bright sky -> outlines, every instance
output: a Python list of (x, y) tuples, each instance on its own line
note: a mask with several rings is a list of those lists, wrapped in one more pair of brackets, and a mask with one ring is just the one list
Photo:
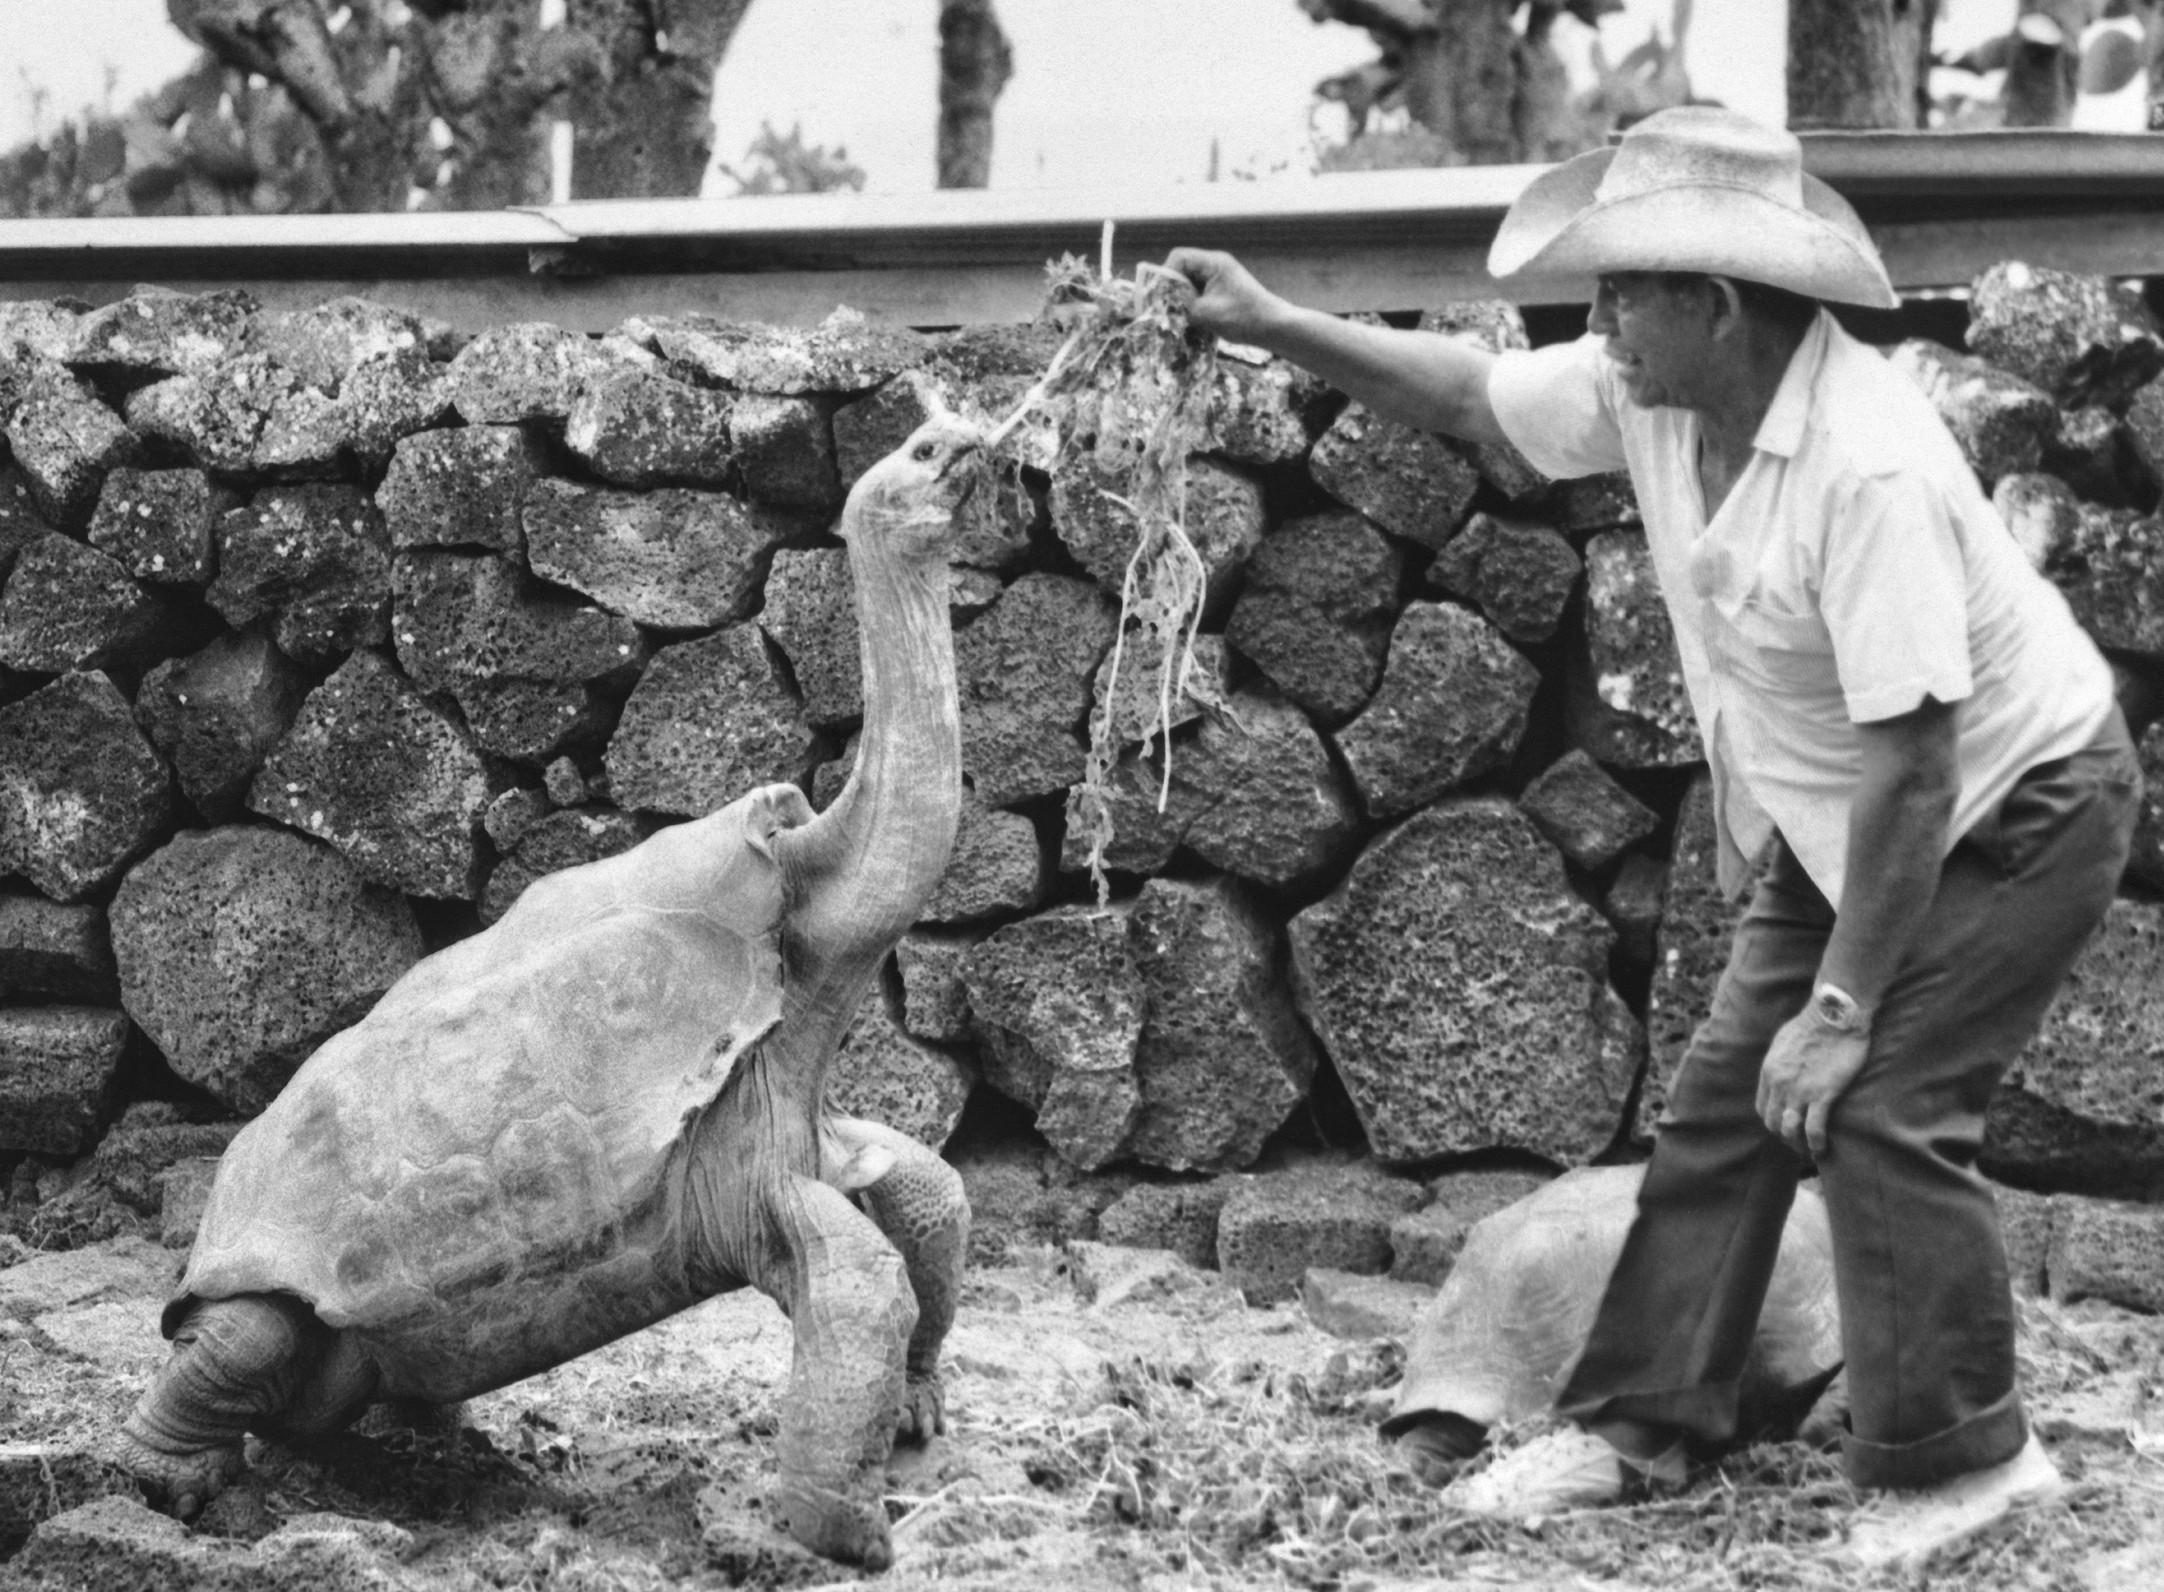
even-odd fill
[[(1217, 140), (1221, 174), (1297, 174), (1307, 170), (1312, 85), (1373, 55), (1365, 33), (1338, 24), (1314, 25), (1291, 0), (1000, 0), (997, 10), (1014, 44), (1017, 70), (997, 109), (993, 182), (999, 187), (1203, 180)], [(755, 0), (716, 81), (717, 155), (738, 160), (762, 121), (801, 126), (811, 142), (843, 146), (877, 189), (926, 188), (933, 182), (938, 0)], [(32, 132), (32, 87), (45, 89), (44, 124), (89, 105), (124, 105), (186, 67), (193, 51), (166, 21), (164, 0), (6, 0), (10, 47), (0, 74), (0, 150)], [(1782, 120), (1786, 0), (1700, 0), (1687, 58), (1696, 90), (1772, 122)], [(1945, 0), (1940, 47), (1958, 51), (2009, 25), (2016, 0)], [(1668, 23), (1673, 0), (1626, 0), (1626, 11), (1603, 21), (1603, 42), (1614, 57)], [(2083, 122), (2137, 126), (2139, 87), (2123, 107), (2084, 104)], [(1588, 32), (1566, 17), (1557, 32), (1568, 53), (1583, 53)]]

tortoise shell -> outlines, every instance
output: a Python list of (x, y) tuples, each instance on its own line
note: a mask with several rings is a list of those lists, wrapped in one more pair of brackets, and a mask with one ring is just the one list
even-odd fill
[(697, 822), (662, 831), (631, 851), (536, 880), (496, 924), (417, 963), (361, 1021), (322, 1045), (223, 1156), (179, 1293), (164, 1318), (170, 1336), (192, 1299), (278, 1291), (306, 1300), (326, 1324), (358, 1334), (384, 1373), (384, 1393), (455, 1400), (544, 1369), (695, 1302), (678, 1221), (687, 1127), (781, 1015), (783, 879), (762, 841), (784, 823), (785, 804), (761, 790)]

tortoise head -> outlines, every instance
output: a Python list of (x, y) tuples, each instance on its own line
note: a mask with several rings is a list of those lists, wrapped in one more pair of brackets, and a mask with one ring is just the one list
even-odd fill
[(906, 556), (946, 556), (958, 515), (981, 490), (989, 499), (989, 469), (981, 427), (943, 410), (917, 428), (902, 445), (873, 465), (851, 489), (844, 517), (843, 533), (848, 539), (872, 538), (886, 550)]

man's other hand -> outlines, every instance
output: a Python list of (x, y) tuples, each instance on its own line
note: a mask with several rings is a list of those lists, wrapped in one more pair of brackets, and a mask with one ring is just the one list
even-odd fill
[(1870, 1034), (1843, 1032), (1823, 1022), (1808, 1008), (1778, 1029), (1763, 1063), (1757, 1094), (1758, 1111), (1768, 1130), (1798, 1152), (1816, 1158), (1824, 1154), (1827, 1142), (1826, 1126), (1830, 1110), (1860, 1072), (1869, 1054)]
[(1266, 327), (1273, 313), (1283, 308), (1283, 302), (1262, 285), (1234, 256), (1224, 252), (1183, 247), (1171, 251), (1165, 262), (1166, 268), (1185, 277), (1198, 292), (1190, 313), (1193, 324), (1234, 342), (1261, 342), (1266, 335)]

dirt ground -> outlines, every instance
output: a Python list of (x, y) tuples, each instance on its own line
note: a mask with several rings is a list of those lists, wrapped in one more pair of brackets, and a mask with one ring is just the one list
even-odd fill
[[(1832, 1556), (1857, 1505), (1831, 1457), (1796, 1445), (1765, 1446), (1730, 1460), (1677, 1498), (1503, 1528), (1455, 1516), (1396, 1466), (1372, 1432), (1401, 1364), (1395, 1344), (1326, 1337), (1293, 1306), (1252, 1310), (1215, 1278), (1164, 1258), (1076, 1262), (1049, 1249), (974, 1274), (948, 1352), (950, 1432), (895, 1457), (888, 1499), (897, 1557), (886, 1588), (1057, 1589), (1297, 1586), (1387, 1592), (1400, 1588), (1836, 1588), (1865, 1584)], [(187, 1532), (139, 1507), (124, 1482), (82, 1460), (121, 1417), (165, 1348), (156, 1334), (157, 1252), (142, 1250), (132, 1279), (91, 1291), (88, 1302), (37, 1313), (0, 1290), (0, 1527), (15, 1512), (0, 1587), (524, 1589), (593, 1592), (670, 1587), (813, 1586), (861, 1579), (803, 1553), (766, 1523), (778, 1399), (790, 1362), (788, 1325), (771, 1302), (749, 1293), (723, 1298), (551, 1373), (467, 1404), (455, 1422), (381, 1411), (355, 1432), (306, 1448), (251, 1443), (251, 1471)], [(1929, 1586), (2124, 1591), (2164, 1587), (2164, 1322), (2103, 1307), (2025, 1305), (2024, 1361), (2037, 1422), (2073, 1483), (2064, 1500), (2024, 1513), (1989, 1540), (1931, 1569)], [(20, 1528), (74, 1506), (24, 1550)]]

